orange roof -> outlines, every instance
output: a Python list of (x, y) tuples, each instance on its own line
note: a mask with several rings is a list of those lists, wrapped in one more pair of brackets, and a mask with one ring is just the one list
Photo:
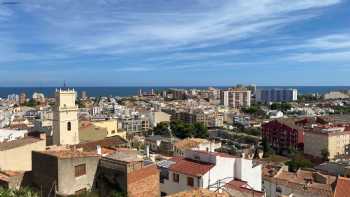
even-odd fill
[(25, 172), (15, 171), (0, 171), (0, 180), (6, 182), (8, 182), (10, 177), (13, 177), (18, 176), (23, 174)]
[(262, 197), (264, 196), (264, 192), (256, 191), (251, 188), (247, 183), (247, 182), (239, 180), (233, 180), (231, 181), (225, 185), (226, 188), (248, 194), (249, 195), (253, 194), (253, 196), (258, 197)]
[(205, 189), (199, 188), (201, 189), (194, 189), (189, 191), (185, 191), (178, 193), (170, 195), (169, 197), (229, 197), (229, 194), (228, 194), (224, 192), (220, 193), (207, 190), (209, 189)]
[(170, 166), (170, 170), (174, 172), (175, 172), (192, 176), (201, 176), (207, 173), (210, 169), (214, 167), (214, 164), (207, 163), (198, 161), (192, 160), (185, 158), (181, 157), (177, 157), (170, 160), (177, 162), (176, 163)]
[(342, 177), (338, 177), (337, 183), (336, 185), (334, 197), (348, 197), (350, 194), (350, 179), (348, 178)]
[(61, 159), (74, 158), (92, 157), (99, 157), (99, 155), (95, 152), (85, 152), (77, 150), (71, 149), (66, 149), (64, 150), (54, 150), (40, 151), (41, 153), (49, 155), (54, 156)]

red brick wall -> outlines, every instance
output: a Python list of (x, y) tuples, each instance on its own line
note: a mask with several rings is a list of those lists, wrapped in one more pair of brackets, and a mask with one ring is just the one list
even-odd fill
[(127, 187), (128, 193), (128, 197), (156, 197), (160, 196), (159, 181), (159, 171), (155, 165), (151, 165), (132, 172), (128, 174), (128, 189)]

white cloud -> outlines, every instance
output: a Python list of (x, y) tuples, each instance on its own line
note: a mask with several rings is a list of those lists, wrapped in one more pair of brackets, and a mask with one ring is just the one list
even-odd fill
[(344, 51), (340, 52), (315, 52), (301, 53), (293, 54), (287, 57), (286, 59), (289, 60), (301, 62), (318, 62), (323, 63), (327, 62), (330, 63), (345, 62), (349, 62), (350, 60), (350, 51)]
[(290, 0), (286, 1), (274, 0), (242, 0), (194, 1), (190, 1), (185, 5), (180, 1), (172, 2), (160, 0), (156, 0), (151, 3), (147, 1), (98, 1), (67, 0), (63, 1), (51, 1), (47, 3), (43, 1), (35, 1), (27, 6), (30, 13), (45, 20), (48, 26), (43, 36), (47, 42), (51, 42), (59, 48), (70, 51), (77, 51), (83, 53), (101, 53), (118, 50), (137, 51), (141, 47), (148, 46), (157, 50), (171, 49), (182, 46), (189, 46), (210, 43), (227, 42), (262, 35), (292, 22), (305, 19), (302, 15), (292, 14), (296, 11), (325, 7), (337, 4), (341, 0)]

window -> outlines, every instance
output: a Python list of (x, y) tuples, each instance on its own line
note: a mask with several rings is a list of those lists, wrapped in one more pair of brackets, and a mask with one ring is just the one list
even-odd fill
[(179, 183), (179, 174), (173, 173), (173, 181), (177, 183)]
[(85, 175), (86, 173), (86, 165), (84, 164), (79, 165), (75, 166), (75, 177), (79, 177)]
[(193, 187), (194, 185), (194, 179), (191, 177), (187, 177), (187, 184), (188, 186)]
[(86, 193), (88, 191), (86, 190), (88, 189), (84, 188), (82, 189), (81, 189), (75, 192), (75, 195), (81, 195)]
[(71, 122), (68, 122), (67, 125), (67, 130), (70, 131), (71, 131)]
[(276, 188), (276, 192), (281, 193), (282, 193), (282, 188), (278, 186)]

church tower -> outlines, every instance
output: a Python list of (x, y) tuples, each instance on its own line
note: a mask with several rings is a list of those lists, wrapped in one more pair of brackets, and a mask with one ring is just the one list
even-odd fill
[(53, 145), (73, 145), (79, 143), (78, 120), (78, 108), (75, 103), (76, 93), (73, 88), (71, 91), (70, 89), (64, 90), (60, 89), (56, 89), (55, 96), (56, 100), (56, 104), (53, 111)]

